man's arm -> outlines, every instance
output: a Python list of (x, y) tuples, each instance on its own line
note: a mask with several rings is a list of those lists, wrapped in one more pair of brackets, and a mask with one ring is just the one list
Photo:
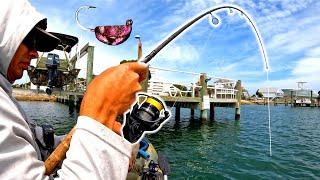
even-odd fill
[[(145, 78), (146, 70), (146, 65), (142, 65), (137, 63), (128, 63), (107, 70), (93, 80), (88, 89), (83, 99), (77, 125), (76, 130), (71, 142), (70, 148), (59, 172), (59, 179), (124, 179), (128, 171), (129, 157), (131, 154), (131, 144), (115, 133), (120, 131), (121, 126), (116, 121), (116, 116), (125, 112), (135, 100), (135, 93), (141, 90), (140, 82)], [(0, 148), (0, 179), (49, 179), (44, 174), (45, 168), (43, 162), (39, 160), (36, 150), (38, 148), (30, 130), (26, 122), (17, 108), (7, 94), (0, 88)]]
[[(79, 117), (76, 127), (77, 129), (72, 139), (71, 145), (67, 155), (67, 159), (63, 162), (62, 167), (59, 171), (59, 179), (90, 179), (121, 179), (125, 179), (128, 171), (129, 157), (131, 154), (131, 144), (112, 131), (93, 119), (86, 117)], [(39, 159), (36, 150), (35, 143), (28, 125), (21, 115), (19, 111), (9, 97), (0, 89), (0, 139), (0, 179), (49, 179), (49, 177), (44, 175), (45, 170), (43, 162)]]
[(34, 140), (31, 132), (29, 127), (27, 123), (24, 119), (16, 106), (7, 94), (0, 87), (0, 155), (0, 179), (44, 179), (43, 175), (45, 170), (44, 166), (42, 161), (38, 160), (38, 155), (36, 150), (37, 146)]
[(67, 153), (66, 158), (63, 162), (61, 170), (58, 171), (59, 176), (64, 179), (72, 179), (76, 177), (80, 179), (125, 179), (128, 173), (129, 159), (131, 155), (132, 147), (131, 143), (130, 143), (123, 138), (97, 121), (85, 116), (79, 116), (75, 132), (71, 141), (70, 148)]

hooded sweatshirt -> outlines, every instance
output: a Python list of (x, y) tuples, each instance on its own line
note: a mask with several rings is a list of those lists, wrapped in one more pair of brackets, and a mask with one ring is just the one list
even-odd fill
[[(0, 3), (0, 11), (0, 113), (0, 179), (48, 179), (49, 177), (44, 175), (45, 169), (40, 153), (39, 149), (35, 141), (35, 123), (27, 118), (25, 113), (17, 101), (13, 98), (11, 85), (7, 79), (7, 71), (12, 58), (22, 41), (32, 28), (40, 21), (45, 18), (32, 7), (28, 1), (24, 0), (7, 0)], [(60, 170), (58, 171), (59, 179), (125, 179), (127, 174), (129, 161), (132, 148), (131, 144), (98, 122), (88, 117), (80, 116), (77, 121), (76, 130), (71, 141), (70, 147), (64, 160)]]

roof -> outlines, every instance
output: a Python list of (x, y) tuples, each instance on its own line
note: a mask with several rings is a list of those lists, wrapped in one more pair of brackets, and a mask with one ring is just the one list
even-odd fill
[(57, 50), (61, 50), (61, 51), (65, 50), (66, 52), (70, 53), (71, 50), (73, 46), (75, 46), (78, 42), (79, 41), (77, 37), (69, 35), (53, 32), (49, 32), (60, 39), (61, 41), (57, 47), (56, 48)]
[[(269, 93), (283, 93), (283, 91), (282, 90), (278, 88), (270, 87), (269, 89)], [(268, 93), (268, 88), (260, 88), (259, 87), (258, 92), (263, 93)]]

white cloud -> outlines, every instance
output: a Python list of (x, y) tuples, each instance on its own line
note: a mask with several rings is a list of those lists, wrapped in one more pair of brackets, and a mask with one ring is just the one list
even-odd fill
[(173, 62), (181, 64), (194, 62), (199, 60), (199, 55), (197, 49), (193, 46), (191, 44), (185, 43), (184, 44), (172, 43), (166, 47), (159, 53), (158, 57), (166, 61)]
[(220, 74), (224, 74), (236, 71), (236, 70), (240, 70), (238, 69), (237, 68), (239, 63), (226, 63), (226, 62), (222, 60), (223, 61), (220, 61), (214, 64), (217, 64), (213, 66), (216, 68), (212, 71), (214, 72), (218, 72)]
[(299, 76), (305, 77), (308, 76), (318, 76), (320, 80), (319, 71), (320, 73), (320, 58), (305, 58), (299, 61), (298, 61), (296, 66), (292, 71), (293, 75), (300, 77)]
[[(320, 33), (320, 26), (315, 23), (319, 21), (315, 21), (313, 25), (300, 26), (299, 24), (295, 25), (291, 25), (292, 29), (291, 29), (287, 32), (280, 33), (278, 34), (274, 34), (272, 38), (271, 39), (267, 41), (267, 48), (273, 51), (281, 52), (283, 54), (290, 54), (300, 52), (307, 49), (320, 44), (320, 38), (317, 38)], [(290, 26), (289, 23), (288, 26)]]
[(305, 81), (308, 82), (308, 83), (305, 88), (309, 88), (315, 90), (319, 90), (320, 88), (320, 76), (318, 75), (320, 71), (320, 58), (314, 58), (308, 57), (310, 58), (304, 58), (297, 62), (295, 66), (292, 71), (292, 73), (289, 78), (282, 79), (278, 80), (269, 80), (271, 81), (262, 80), (258, 82), (247, 82), (245, 83), (245, 87), (250, 90), (253, 91), (261, 87), (267, 87), (288, 88), (296, 88), (297, 86), (297, 82), (301, 81)]
[(307, 51), (306, 55), (313, 57), (320, 57), (320, 46), (313, 48), (308, 51)]

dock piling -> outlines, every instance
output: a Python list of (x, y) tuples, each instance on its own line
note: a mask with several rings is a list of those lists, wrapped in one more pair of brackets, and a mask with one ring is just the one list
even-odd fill
[(214, 121), (215, 119), (215, 109), (213, 101), (211, 104), (210, 102), (210, 120)]
[(210, 108), (210, 104), (208, 108), (207, 106), (211, 103), (209, 102), (209, 98), (207, 90), (207, 83), (208, 79), (207, 78), (206, 73), (204, 73), (200, 75), (200, 79), (201, 91), (200, 90), (201, 98), (201, 119), (203, 120), (207, 120), (208, 118), (208, 109)]
[(235, 86), (236, 91), (237, 89), (236, 97), (237, 101), (235, 105), (235, 120), (240, 120), (240, 113), (241, 97), (242, 93), (241, 80), (238, 80)]
[(175, 109), (175, 121), (178, 122), (180, 121), (180, 106), (176, 106)]
[(311, 89), (311, 95), (310, 99), (311, 103), (310, 106), (313, 107), (314, 107), (313, 98), (313, 91)]
[(291, 91), (290, 94), (290, 99), (291, 97), (290, 103), (291, 101), (291, 107), (293, 107), (293, 91)]
[(190, 112), (191, 119), (194, 119), (194, 109), (192, 108), (191, 107)]
[(92, 46), (88, 46), (87, 53), (88, 54), (87, 57), (87, 67), (86, 82), (87, 86), (89, 85), (93, 78), (93, 67), (94, 51), (94, 47)]

